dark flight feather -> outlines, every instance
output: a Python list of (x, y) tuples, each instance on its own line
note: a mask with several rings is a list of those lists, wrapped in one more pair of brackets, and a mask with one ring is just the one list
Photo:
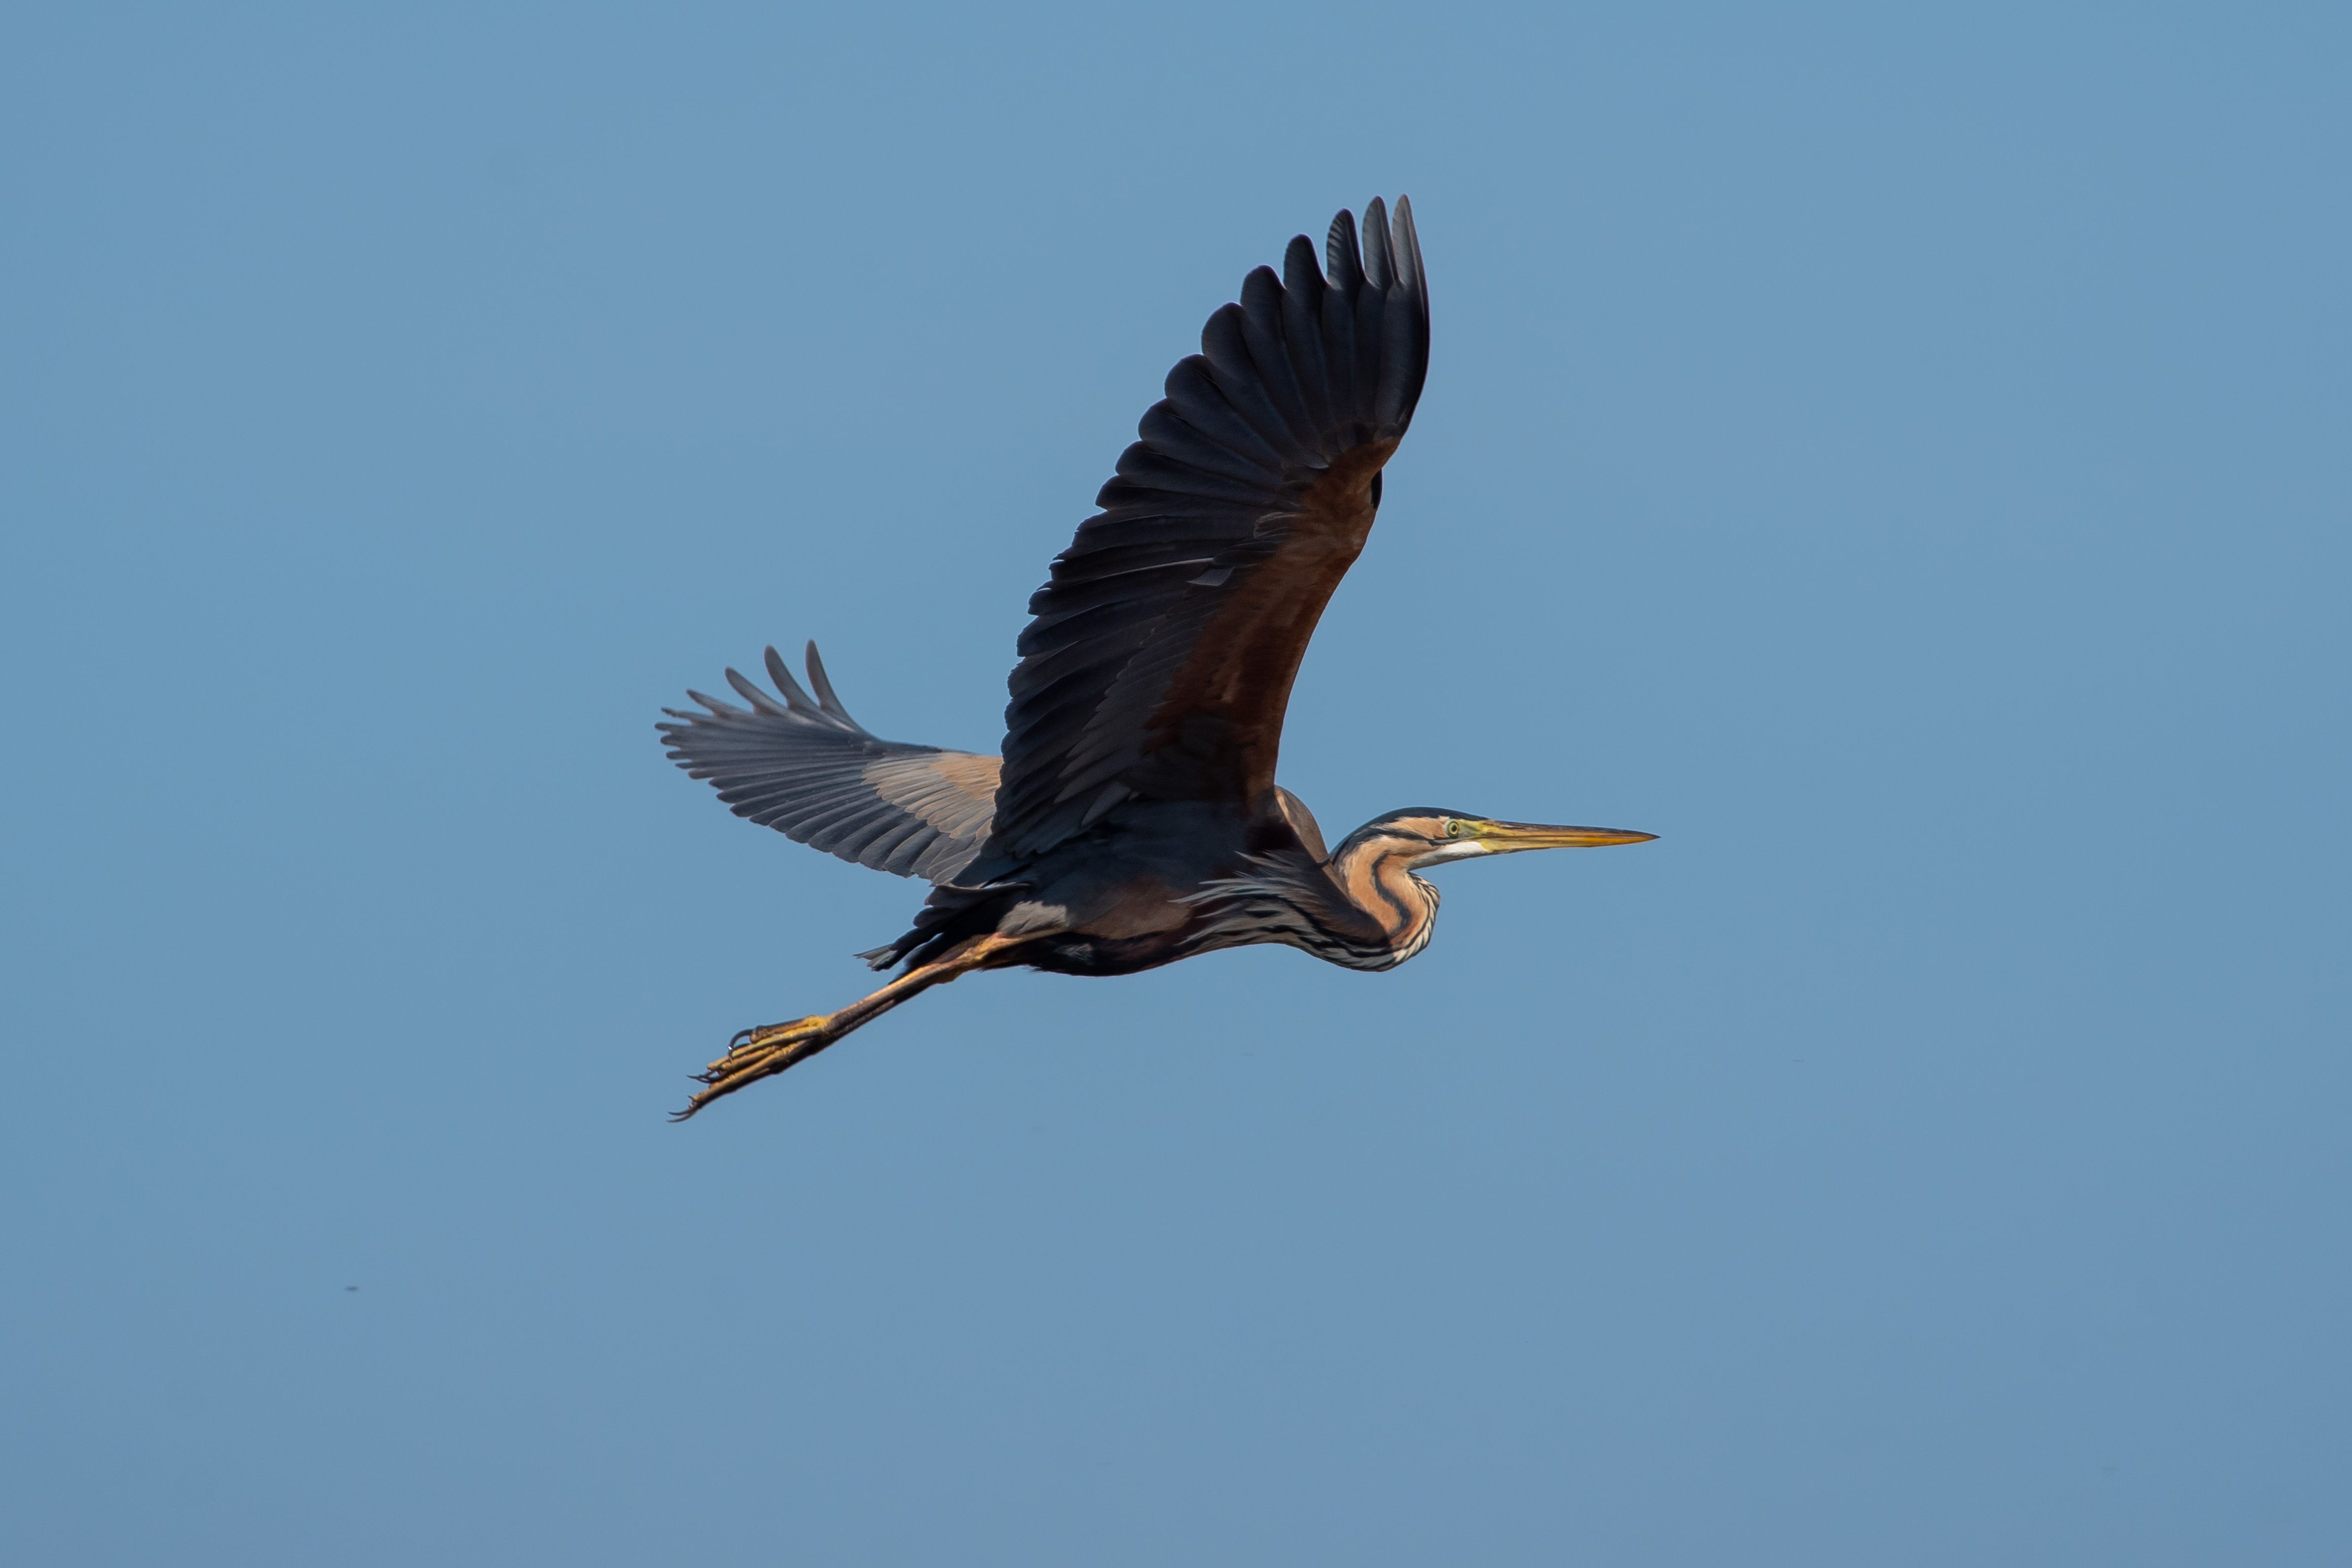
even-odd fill
[(1304, 236), (1287, 247), (1282, 278), (1261, 267), (1203, 328), (1202, 353), (1178, 363), (1076, 538), (1034, 597), (1011, 685), (1003, 777), (988, 847), (991, 868), (1048, 849), (1130, 798), (1210, 801), (1249, 811), (1268, 798), (1290, 687), (1324, 605), (1364, 543), (1379, 500), (1378, 473), (1408, 426), (1425, 376), (1430, 328), (1425, 284), (1409, 204), (1400, 199), (1393, 222), (1377, 198), (1365, 208), (1362, 246), (1350, 213), (1333, 219), (1321, 272)]

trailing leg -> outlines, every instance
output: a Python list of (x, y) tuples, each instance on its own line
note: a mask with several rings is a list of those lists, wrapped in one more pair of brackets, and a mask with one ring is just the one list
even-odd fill
[(747, 1029), (734, 1037), (726, 1054), (695, 1077), (707, 1087), (692, 1095), (686, 1109), (673, 1114), (673, 1121), (687, 1120), (714, 1100), (766, 1077), (774, 1076), (823, 1050), (845, 1035), (926, 989), (991, 963), (1026, 938), (991, 934), (971, 938), (837, 1012)]

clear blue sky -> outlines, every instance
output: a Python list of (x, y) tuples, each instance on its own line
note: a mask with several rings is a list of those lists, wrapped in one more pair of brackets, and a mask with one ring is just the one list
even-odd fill
[[(16, 6), (0, 27), (0, 678), (11, 733), (0, 782), (0, 1536), (26, 1564), (2340, 1564), (2352, 1551), (2351, 938), (2351, 25), (2339, 6), (813, 7)], [(1454, 868), (1434, 946), (1385, 977), (1264, 949), (1114, 982), (983, 975), (679, 1128), (663, 1119), (731, 1030), (848, 1000), (919, 892), (737, 821), (659, 755), (656, 710), (776, 643), (819, 637), (851, 709), (890, 737), (992, 748), (1022, 606), (1207, 311), (1341, 204), (1414, 197), (1435, 300), (1433, 372), (1370, 549), (1327, 618), (1295, 701), (1284, 775), (1336, 827), (1408, 804), (1654, 830), (1657, 845)]]

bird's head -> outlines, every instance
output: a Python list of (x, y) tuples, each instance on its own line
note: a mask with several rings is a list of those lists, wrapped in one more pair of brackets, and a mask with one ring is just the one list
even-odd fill
[(1349, 835), (1331, 858), (1334, 862), (1367, 854), (1377, 859), (1402, 858), (1410, 869), (1417, 870), (1454, 860), (1538, 849), (1603, 847), (1649, 841), (1657, 836), (1643, 832), (1586, 826), (1533, 825), (1496, 820), (1433, 808), (1411, 808), (1378, 817)]

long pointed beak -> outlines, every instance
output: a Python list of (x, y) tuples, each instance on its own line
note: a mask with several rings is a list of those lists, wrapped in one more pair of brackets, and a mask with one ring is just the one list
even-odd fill
[(1654, 839), (1656, 835), (1636, 831), (1585, 826), (1534, 825), (1481, 820), (1474, 825), (1475, 839), (1494, 854), (1562, 847), (1590, 847), (1639, 843)]

